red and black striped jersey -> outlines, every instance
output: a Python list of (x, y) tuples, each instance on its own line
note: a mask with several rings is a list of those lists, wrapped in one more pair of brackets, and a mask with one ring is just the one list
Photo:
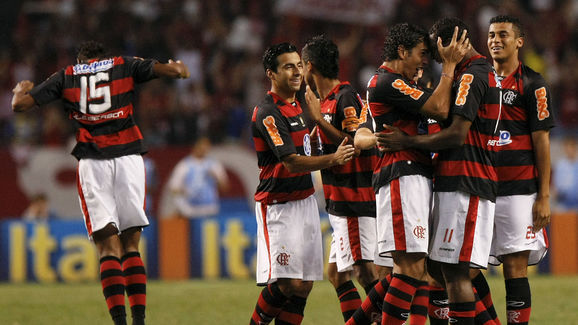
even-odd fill
[(530, 194), (538, 191), (538, 177), (531, 134), (535, 131), (548, 130), (554, 126), (554, 121), (552, 109), (550, 92), (542, 76), (528, 67), (520, 63), (517, 69), (511, 74), (501, 79), (502, 89), (502, 113), (500, 123), (497, 161), (498, 185), (498, 196)]
[[(359, 156), (353, 159), (344, 165), (335, 166), (321, 170), (327, 212), (334, 215), (352, 217), (364, 216), (375, 217), (376, 213), (375, 196), (371, 182), (374, 165), (377, 161), (376, 150), (373, 148), (369, 150), (362, 150)], [(359, 95), (348, 82), (341, 82), (321, 101), (321, 113), (324, 119), (338, 130), (349, 134), (353, 137), (359, 125), (366, 117), (368, 111), (363, 112), (364, 107)], [(321, 141), (323, 154), (330, 154), (336, 152), (339, 144), (332, 143), (322, 130), (318, 129)]]
[[(401, 75), (382, 65), (368, 83), (367, 94), (367, 99), (371, 114), (367, 123), (374, 123), (376, 133), (384, 130), (383, 124), (393, 125), (409, 135), (428, 134), (428, 120), (418, 112), (432, 94), (430, 90), (421, 88), (412, 81), (407, 80)], [(376, 192), (383, 186), (388, 184), (393, 180), (405, 175), (422, 175), (431, 179), (433, 170), (430, 151), (415, 149), (408, 149), (396, 152), (379, 152), (378, 164), (374, 167), (373, 185)]]
[(459, 66), (456, 70), (456, 81), (453, 86), (454, 100), (450, 110), (452, 116), (459, 115), (472, 122), (464, 143), (461, 147), (440, 151), (436, 168), (434, 191), (445, 192), (463, 191), (495, 202), (497, 191), (497, 175), (495, 165), (498, 138), (496, 130), (500, 113), (499, 90), (493, 69), (484, 56), (475, 56)]
[(38, 104), (42, 105), (61, 98), (65, 109), (77, 127), (76, 139), (77, 143), (72, 152), (77, 159), (88, 158), (105, 159), (134, 154), (141, 154), (146, 152), (142, 135), (134, 120), (133, 114), (134, 88), (135, 84), (148, 81), (156, 77), (153, 72), (153, 66), (157, 61), (153, 60), (119, 56), (111, 58), (91, 61), (87, 64), (70, 65), (54, 74), (41, 84), (31, 90), (30, 94)]
[(255, 195), (255, 200), (267, 204), (282, 203), (306, 198), (314, 193), (312, 178), (310, 172), (298, 173), (291, 173), (282, 163), (282, 157), (292, 154), (311, 156), (310, 131), (303, 118), (302, 110), (298, 102), (289, 103), (274, 93), (269, 91), (264, 100), (254, 108), (252, 119), (252, 134), (260, 170), (259, 177), (259, 183)]

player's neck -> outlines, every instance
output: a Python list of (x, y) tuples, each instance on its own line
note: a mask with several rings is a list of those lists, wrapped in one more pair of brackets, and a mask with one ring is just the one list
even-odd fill
[(517, 56), (516, 54), (516, 56), (512, 56), (512, 57), (505, 60), (500, 60), (498, 61), (494, 60), (493, 64), (494, 68), (500, 77), (501, 76), (508, 76), (511, 74), (518, 68), (519, 64), (519, 60)]
[(321, 77), (318, 78), (314, 76), (316, 87), (321, 100), (324, 100), (333, 89), (334, 88), (339, 84), (340, 84), (340, 80), (338, 79), (327, 78)]
[(284, 91), (278, 87), (276, 87), (273, 85), (270, 91), (289, 103), (291, 103), (295, 102), (296, 98), (295, 99), (296, 92), (292, 91)]

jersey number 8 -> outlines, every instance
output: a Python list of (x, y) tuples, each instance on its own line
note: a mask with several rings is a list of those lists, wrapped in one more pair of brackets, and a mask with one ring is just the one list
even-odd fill
[[(96, 84), (101, 81), (108, 81), (109, 79), (108, 73), (104, 72), (100, 72), (94, 75), (80, 77), (80, 99), (79, 103), (80, 107), (80, 111), (84, 114), (99, 114), (108, 110), (111, 106), (111, 94), (109, 85), (96, 88)], [(96, 99), (99, 98), (103, 98), (103, 102), (98, 104), (88, 103), (88, 99)], [(86, 109), (88, 104), (88, 110)]]

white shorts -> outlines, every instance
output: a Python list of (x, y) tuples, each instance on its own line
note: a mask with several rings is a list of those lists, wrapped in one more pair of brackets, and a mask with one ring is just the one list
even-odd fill
[(267, 205), (256, 201), (257, 240), (257, 265), (256, 276), (257, 284), (262, 285), (272, 283), (281, 278), (300, 279), (306, 281), (323, 280), (323, 254), (319, 212), (316, 199), (313, 195), (305, 199), (296, 201), (292, 201), (281, 204)]
[(523, 195), (501, 196), (497, 198), (496, 203), (494, 223), (494, 232), (489, 263), (493, 265), (498, 265), (502, 263), (500, 256), (523, 251), (530, 251), (528, 265), (534, 265), (539, 263), (546, 254), (548, 249), (548, 239), (544, 229), (541, 230), (537, 233), (533, 234), (533, 219), (532, 208), (536, 198), (536, 193), (533, 194)]
[(378, 250), (380, 256), (393, 251), (403, 251), (411, 253), (428, 253), (428, 225), (431, 208), (432, 186), (431, 180), (421, 175), (410, 175), (401, 177), (380, 188), (376, 195)]
[(372, 217), (346, 217), (329, 214), (329, 220), (333, 229), (331, 247), (329, 257), (329, 263), (336, 263), (338, 272), (351, 271), (355, 263), (361, 261), (373, 261), (375, 255), (376, 239), (376, 220)]
[(436, 261), (453, 264), (461, 262), (469, 262), (472, 267), (487, 268), (493, 231), (493, 224), (495, 203), (464, 192), (434, 192), (434, 205), (432, 221), (432, 238), (429, 258)]
[(80, 159), (78, 165), (77, 180), (79, 200), (89, 237), (92, 237), (93, 233), (104, 228), (107, 224), (113, 223), (120, 232), (133, 227), (143, 227), (149, 224), (145, 211), (145, 172), (143, 159), (141, 155), (130, 155), (111, 159)]

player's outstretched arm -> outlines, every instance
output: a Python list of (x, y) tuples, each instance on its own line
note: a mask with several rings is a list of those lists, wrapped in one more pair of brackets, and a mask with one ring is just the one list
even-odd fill
[(377, 144), (380, 151), (398, 151), (411, 148), (434, 151), (458, 147), (464, 144), (468, 132), (472, 122), (458, 115), (454, 115), (452, 123), (448, 128), (443, 129), (439, 132), (431, 134), (414, 136), (410, 136), (406, 134), (398, 128), (392, 126), (384, 125), (384, 132), (376, 132)]
[(292, 173), (300, 173), (314, 171), (338, 165), (343, 165), (348, 162), (353, 158), (355, 151), (352, 145), (347, 144), (347, 138), (345, 138), (338, 147), (335, 153), (318, 156), (303, 156), (295, 154), (287, 155), (282, 158), (282, 162), (287, 169)]
[(25, 80), (18, 83), (13, 90), (13, 95), (11, 105), (12, 103), (12, 110), (15, 112), (20, 112), (25, 111), (35, 106), (36, 106), (35, 100), (33, 98), (29, 93), (32, 88), (34, 87), (34, 83), (27, 80)]
[(153, 71), (155, 75), (161, 77), (175, 78), (185, 79), (190, 77), (190, 73), (187, 66), (179, 60), (175, 61), (169, 59), (168, 63), (156, 63), (153, 67)]

